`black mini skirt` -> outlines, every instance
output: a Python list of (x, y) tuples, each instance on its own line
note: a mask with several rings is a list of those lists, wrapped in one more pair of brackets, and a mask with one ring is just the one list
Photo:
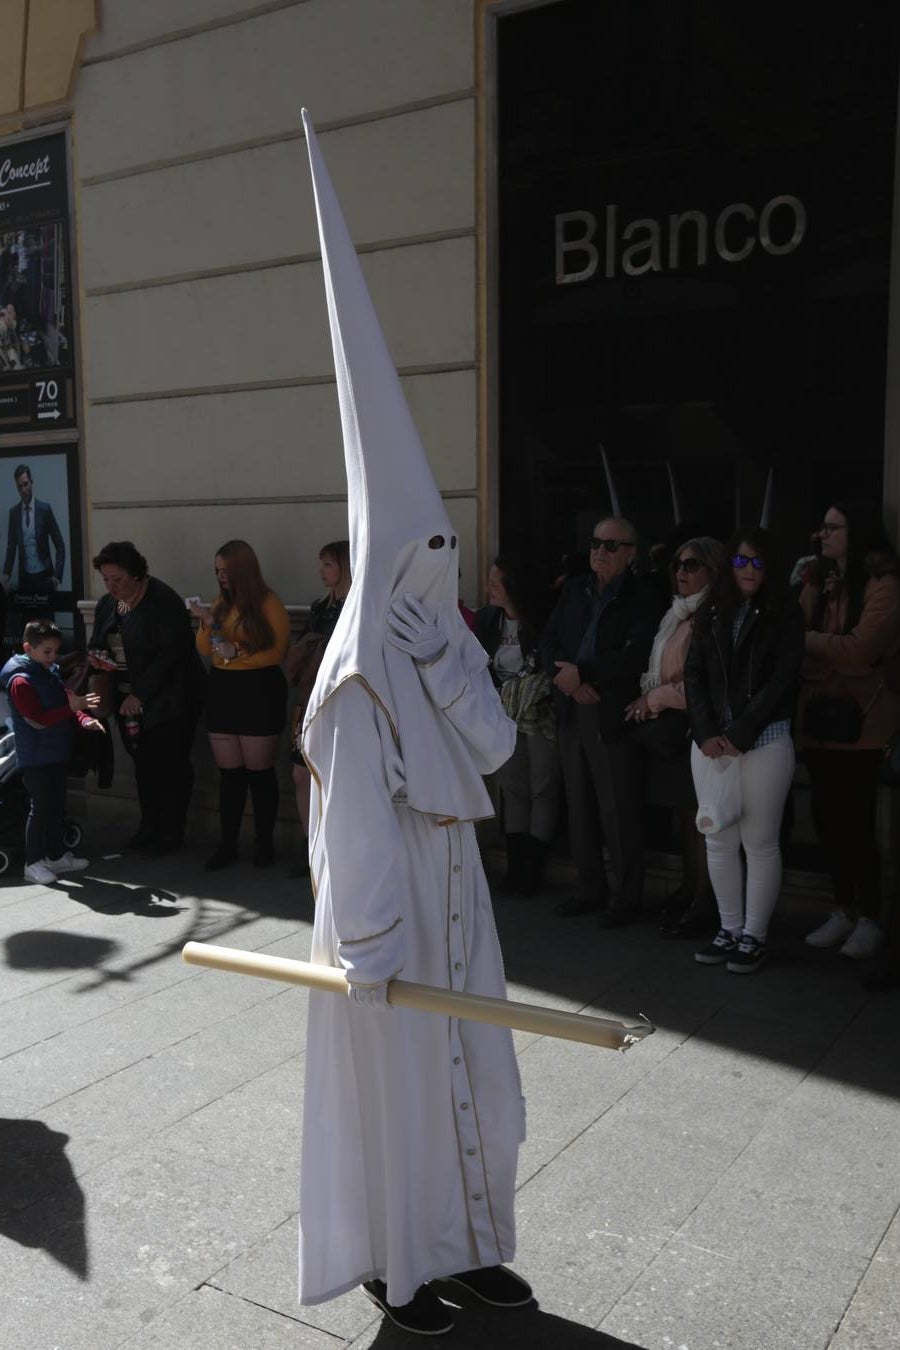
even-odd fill
[(277, 665), (248, 670), (211, 668), (209, 675), (206, 710), (208, 732), (250, 736), (265, 736), (280, 735), (286, 725), (287, 685), (282, 669)]

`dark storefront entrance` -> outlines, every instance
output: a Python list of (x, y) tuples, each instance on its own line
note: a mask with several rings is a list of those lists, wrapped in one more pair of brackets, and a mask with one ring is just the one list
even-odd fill
[(871, 2), (832, 10), (817, 4), (723, 6), (704, 0), (562, 0), (498, 19), (500, 540), (505, 548), (526, 548), (548, 574), (561, 554), (583, 546), (593, 521), (611, 506), (599, 455), (605, 445), (624, 510), (651, 540), (663, 538), (673, 525), (672, 480), (685, 518), (696, 519), (710, 533), (728, 535), (737, 517), (758, 521), (770, 468), (774, 470), (772, 524), (796, 555), (831, 498), (882, 493), (888, 296), (900, 36), (900, 8)]

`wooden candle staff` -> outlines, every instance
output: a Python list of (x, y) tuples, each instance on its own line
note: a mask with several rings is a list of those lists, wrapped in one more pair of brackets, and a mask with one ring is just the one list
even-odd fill
[[(536, 1005), (461, 992), (395, 979), (388, 985), (388, 1000), (393, 1006), (411, 1008), (464, 1020), (481, 1022), (622, 1051), (642, 1040), (655, 1029), (647, 1019), (630, 1026), (619, 1022), (590, 1015), (569, 1013)], [(186, 963), (234, 973), (299, 985), (347, 996), (348, 984), (342, 970), (291, 959), (189, 941), (181, 953)]]

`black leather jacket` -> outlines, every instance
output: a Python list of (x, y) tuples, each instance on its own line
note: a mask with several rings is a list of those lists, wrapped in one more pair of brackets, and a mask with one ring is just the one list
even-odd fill
[(722, 734), (742, 753), (751, 749), (766, 726), (775, 721), (793, 719), (805, 646), (804, 621), (799, 604), (791, 598), (779, 614), (752, 607), (739, 632), (736, 642), (732, 642), (733, 612), (723, 614), (714, 609), (707, 624), (702, 616), (695, 623), (684, 671), (684, 683), (692, 734), (697, 744)]
[(172, 719), (197, 717), (203, 702), (205, 685), (204, 669), (197, 653), (191, 621), (183, 601), (171, 587), (151, 575), (144, 598), (136, 608), (123, 616), (118, 615), (115, 599), (106, 594), (97, 603), (91, 647), (106, 648), (110, 631), (117, 627), (121, 634), (128, 668), (127, 682), (143, 704), (144, 725), (146, 730)]
[[(592, 684), (601, 695), (597, 705), (600, 735), (604, 741), (619, 739), (625, 732), (624, 708), (640, 694), (640, 676), (646, 668), (655, 635), (666, 605), (653, 578), (626, 572), (615, 596), (604, 610), (598, 624), (593, 651), (587, 659), (576, 660), (590, 620), (597, 591), (592, 573), (576, 577), (567, 582), (541, 637), (541, 661), (544, 670), (552, 677), (558, 673), (555, 664), (557, 660), (577, 663), (582, 682)], [(574, 706), (572, 699), (554, 690), (554, 703), (560, 724), (565, 724)]]

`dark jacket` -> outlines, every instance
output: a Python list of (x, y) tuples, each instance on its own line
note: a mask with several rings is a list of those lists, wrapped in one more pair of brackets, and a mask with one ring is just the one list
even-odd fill
[[(543, 669), (553, 678), (557, 673), (555, 661), (577, 663), (582, 682), (592, 684), (601, 696), (598, 707), (600, 735), (604, 741), (618, 740), (625, 731), (624, 710), (640, 694), (640, 676), (647, 666), (651, 649), (665, 605), (654, 579), (628, 572), (623, 575), (620, 588), (601, 614), (591, 656), (577, 660), (579, 650), (590, 621), (597, 590), (593, 574), (580, 575), (567, 582), (541, 637), (541, 661)], [(571, 698), (554, 689), (554, 700), (560, 725), (565, 725), (574, 706)]]
[(203, 702), (205, 683), (204, 669), (196, 650), (193, 628), (183, 600), (173, 589), (155, 577), (151, 577), (144, 598), (134, 610), (120, 617), (114, 598), (107, 594), (97, 603), (91, 648), (107, 648), (109, 633), (117, 628), (121, 633), (127, 665), (127, 682), (142, 702), (144, 727), (148, 729), (171, 720), (196, 717)]
[[(48, 577), (55, 576), (57, 582), (61, 583), (65, 564), (66, 552), (64, 539), (49, 503), (32, 499), (31, 506), (34, 512), (35, 544), (43, 575)], [(21, 502), (9, 509), (7, 545), (3, 571), (11, 579), (17, 555), (19, 583), (21, 585), (26, 574), (22, 516), (23, 506)], [(55, 555), (55, 563), (51, 555), (51, 541)]]
[(744, 753), (752, 748), (762, 731), (772, 722), (794, 718), (801, 667), (804, 655), (804, 620), (799, 604), (790, 598), (780, 614), (752, 607), (734, 643), (732, 639), (733, 611), (726, 614), (712, 610), (708, 623), (701, 614), (695, 622), (684, 671), (684, 683), (692, 734), (698, 745), (717, 735), (725, 735), (737, 749)]
[[(13, 725), (18, 766), (25, 768), (67, 763), (71, 755), (74, 736), (75, 718), (69, 717), (50, 726), (36, 727), (19, 713), (10, 698), (10, 708)], [(42, 707), (48, 711), (69, 706), (58, 665), (46, 668), (23, 653), (9, 659), (0, 672), (0, 684), (5, 692), (15, 676), (24, 678), (39, 700)]]
[(332, 636), (343, 608), (344, 600), (332, 601), (331, 595), (325, 595), (314, 601), (311, 605), (307, 631), (323, 636), (327, 641)]
[[(493, 663), (493, 659), (499, 647), (503, 631), (504, 611), (501, 606), (488, 605), (475, 612), (473, 632)], [(519, 643), (524, 661), (533, 656), (539, 661), (539, 632), (526, 622), (519, 622)], [(491, 673), (495, 683), (498, 683), (491, 663)]]

